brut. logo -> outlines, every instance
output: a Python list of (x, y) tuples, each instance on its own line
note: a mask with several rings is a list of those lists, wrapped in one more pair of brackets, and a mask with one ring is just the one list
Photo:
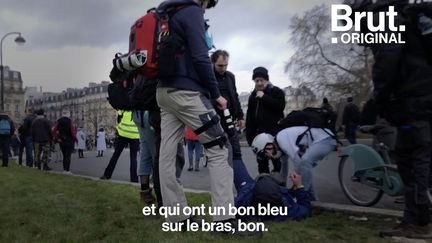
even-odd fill
[[(395, 17), (399, 14), (395, 11), (394, 6), (389, 6), (388, 11), (378, 13), (378, 23), (374, 18), (374, 12), (355, 12), (352, 19), (351, 15), (353, 14), (352, 8), (350, 6), (342, 4), (336, 4), (331, 6), (331, 30), (334, 32), (344, 32), (338, 37), (332, 37), (332, 43), (338, 43), (339, 39), (344, 44), (350, 43), (357, 44), (392, 43), (405, 43), (402, 39), (401, 32), (405, 32), (405, 25), (396, 26), (395, 21)], [(366, 18), (366, 26), (368, 31), (361, 30), (362, 18)]]

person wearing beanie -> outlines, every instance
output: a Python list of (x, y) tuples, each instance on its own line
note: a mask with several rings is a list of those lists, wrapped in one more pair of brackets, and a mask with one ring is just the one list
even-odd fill
[(275, 136), (277, 132), (277, 122), (283, 118), (283, 113), (285, 106), (285, 94), (281, 89), (273, 85), (269, 80), (269, 75), (267, 69), (263, 67), (258, 67), (253, 70), (252, 78), (255, 83), (255, 89), (251, 94), (248, 101), (248, 106), (246, 118), (246, 134), (248, 143), (250, 146), (255, 136), (261, 133), (268, 133)]
[(333, 111), (333, 108), (330, 104), (327, 98), (325, 97), (324, 96), (323, 101), (321, 107), (321, 108), (326, 109), (330, 111)]
[[(263, 67), (258, 67), (253, 70), (252, 78), (255, 83), (255, 89), (251, 94), (248, 101), (248, 106), (246, 118), (246, 136), (249, 146), (251, 146), (252, 142), (257, 135), (263, 133), (267, 133), (274, 136), (278, 133), (278, 126), (277, 122), (284, 117), (283, 113), (285, 106), (285, 94), (281, 89), (271, 84), (269, 80), (269, 75), (267, 69)], [(257, 156), (258, 168), (265, 168), (259, 173), (269, 173), (268, 164), (269, 163), (268, 159)], [(280, 172), (284, 178), (286, 178), (287, 166), (286, 158), (282, 157), (281, 156), (279, 164), (285, 164), (276, 172)]]

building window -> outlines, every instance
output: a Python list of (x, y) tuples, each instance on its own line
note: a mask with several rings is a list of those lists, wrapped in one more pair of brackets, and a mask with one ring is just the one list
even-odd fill
[(17, 111), (18, 113), (19, 109), (19, 104), (16, 104), (15, 107), (15, 111)]
[(13, 72), (13, 79), (18, 80), (19, 76), (19, 72)]

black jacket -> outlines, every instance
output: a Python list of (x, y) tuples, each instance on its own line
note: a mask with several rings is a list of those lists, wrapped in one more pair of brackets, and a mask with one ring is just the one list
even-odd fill
[[(395, 18), (395, 26), (405, 25), (406, 31), (402, 33), (402, 39), (407, 43), (403, 44), (374, 44), (370, 45), (374, 55), (375, 61), (372, 73), (373, 78), (375, 99), (379, 114), (388, 120), (393, 123), (402, 123), (411, 119), (429, 119), (432, 114), (432, 57), (427, 54), (426, 48), (427, 48), (417, 26), (418, 19), (415, 14), (411, 17), (407, 15), (399, 14)], [(378, 5), (372, 10), (375, 11), (374, 18), (378, 18), (378, 11), (386, 11), (389, 6)], [(406, 12), (406, 5), (396, 5), (396, 11), (401, 12)]]
[(207, 46), (205, 35), (205, 28), (204, 11), (192, 0), (169, 0), (161, 3), (158, 8), (161, 9), (166, 9), (172, 6), (177, 6), (188, 5), (188, 6), (178, 10), (170, 20), (170, 34), (184, 50), (182, 54), (177, 57), (176, 70), (176, 75), (171, 78), (160, 78), (159, 87), (167, 87), (188, 90), (198, 91), (214, 99), (219, 97), (220, 93), (217, 87), (217, 83), (208, 53), (210, 47)]
[[(216, 72), (215, 73), (218, 83), (223, 82), (224, 82), (226, 88), (228, 92), (228, 94), (223, 94), (221, 91), (221, 95), (227, 100), (227, 106), (234, 120), (243, 120), (244, 118), (244, 114), (241, 108), (241, 105), (239, 100), (235, 82), (235, 78), (234, 74), (228, 71), (226, 71), (224, 75), (221, 75)], [(219, 110), (222, 115), (222, 111), (219, 109), (215, 109), (219, 112)]]
[(30, 137), (31, 137), (31, 126), (33, 121), (36, 117), (36, 115), (34, 114), (29, 114), (24, 118), (23, 123), (20, 127), (19, 129), (19, 133), (21, 138)]
[(353, 103), (348, 103), (345, 107), (343, 113), (343, 119), (342, 124), (345, 125), (358, 125), (360, 121), (360, 111), (358, 107), (358, 106)]
[(41, 115), (38, 115), (33, 121), (32, 123), (31, 130), (33, 142), (38, 143), (42, 143), (49, 142), (52, 140), (51, 133), (51, 124), (48, 119)]
[(256, 90), (253, 91), (249, 97), (247, 114), (246, 121), (246, 137), (249, 145), (251, 145), (253, 140), (255, 136), (261, 133), (268, 133), (274, 136), (278, 133), (278, 127), (277, 122), (283, 118), (283, 113), (285, 106), (285, 93), (279, 88), (269, 83), (264, 92), (264, 96), (261, 98), (256, 98)]

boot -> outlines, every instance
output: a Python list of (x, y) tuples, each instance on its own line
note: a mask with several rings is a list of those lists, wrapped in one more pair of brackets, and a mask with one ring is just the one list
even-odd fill
[(151, 204), (155, 203), (155, 199), (153, 195), (152, 194), (152, 188), (150, 188), (146, 190), (141, 190), (140, 193), (140, 197), (141, 201), (145, 202), (143, 203)]
[(381, 237), (403, 237), (408, 238), (427, 239), (432, 239), (432, 232), (431, 228), (429, 224), (424, 226), (417, 225), (404, 223), (401, 223), (394, 228), (388, 230), (384, 230), (379, 233)]
[(52, 169), (50, 167), (49, 168), (47, 164), (44, 164), (43, 166), (43, 170), (46, 171), (51, 171)]

